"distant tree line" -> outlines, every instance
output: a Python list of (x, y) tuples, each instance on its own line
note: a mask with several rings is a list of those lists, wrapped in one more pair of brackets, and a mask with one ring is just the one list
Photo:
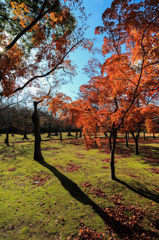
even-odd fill
[[(9, 133), (13, 135), (15, 134), (19, 134), (23, 135), (23, 139), (27, 139), (27, 134), (33, 133), (34, 135), (34, 128), (32, 120), (33, 111), (34, 110), (25, 106), (19, 107), (14, 106), (12, 107), (8, 107), (2, 106), (4, 107), (0, 107), (0, 133), (3, 134), (9, 134)], [(68, 119), (66, 119), (62, 120), (57, 117), (54, 116), (46, 111), (39, 110), (38, 113), (39, 113), (40, 123), (40, 129), (41, 133), (48, 133), (48, 137), (50, 137), (53, 133), (56, 137), (61, 131), (64, 132), (68, 132), (68, 135), (71, 136), (71, 132), (74, 132), (79, 131), (81, 130), (74, 125), (70, 123)]]

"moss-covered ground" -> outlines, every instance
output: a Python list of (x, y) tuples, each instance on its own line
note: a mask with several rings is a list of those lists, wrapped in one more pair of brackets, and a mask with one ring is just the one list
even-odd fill
[(87, 150), (84, 145), (83, 139), (74, 139), (75, 134), (69, 138), (64, 133), (64, 139), (61, 144), (58, 137), (53, 136), (48, 139), (46, 134), (42, 135), (42, 153), (45, 160), (40, 163), (33, 160), (34, 144), (34, 135), (28, 135), (29, 141), (22, 141), (23, 136), (19, 135), (10, 136), (10, 146), (8, 147), (3, 143), (5, 137), (2, 133), (0, 137), (0, 234), (0, 239), (17, 240), (30, 240), (34, 239), (38, 240), (57, 239), (125, 239), (159, 239), (159, 138), (147, 137), (145, 141), (139, 138), (139, 147), (140, 155), (136, 157), (133, 153), (134, 143), (131, 137), (129, 141), (129, 149), (126, 148), (122, 137), (118, 138), (115, 159), (116, 175), (117, 181), (110, 181), (109, 150), (106, 139), (102, 148)]

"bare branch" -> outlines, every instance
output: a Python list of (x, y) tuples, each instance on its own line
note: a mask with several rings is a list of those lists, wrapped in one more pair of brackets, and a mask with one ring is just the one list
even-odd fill
[(59, 65), (62, 64), (67, 55), (71, 52), (73, 48), (75, 48), (78, 44), (84, 40), (85, 39), (82, 39), (80, 40), (69, 49), (68, 51), (63, 57), (60, 62), (56, 64), (54, 68), (53, 68), (49, 71), (43, 75), (38, 75), (33, 77), (29, 80), (21, 87), (19, 87), (15, 90), (14, 91), (13, 93), (15, 93), (22, 90), (30, 83), (35, 79), (38, 78), (43, 78), (49, 75), (54, 71), (57, 70)]

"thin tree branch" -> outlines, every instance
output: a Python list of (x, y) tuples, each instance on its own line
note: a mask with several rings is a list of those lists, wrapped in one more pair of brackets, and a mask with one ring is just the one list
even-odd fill
[(9, 21), (12, 20), (4, 15), (0, 14), (1, 17), (6, 19), (13, 28), (15, 28), (15, 26)]
[(58, 1), (56, 1), (55, 5), (46, 11), (44, 13), (43, 11), (46, 5), (47, 1), (48, 0), (45, 0), (40, 12), (38, 16), (25, 28), (18, 34), (8, 46), (6, 46), (3, 52), (6, 52), (11, 49), (22, 36), (28, 31), (47, 13), (55, 8), (56, 8), (57, 4), (58, 6)]
[(15, 90), (14, 91), (13, 93), (15, 93), (22, 90), (31, 82), (35, 79), (38, 78), (43, 78), (49, 75), (58, 68), (59, 65), (62, 64), (62, 63), (66, 57), (72, 50), (74, 48), (81, 42), (85, 39), (82, 39), (80, 40), (69, 49), (68, 51), (63, 57), (60, 62), (56, 64), (56, 66), (46, 73), (42, 75), (38, 75), (33, 77), (29, 80), (21, 87), (19, 87)]

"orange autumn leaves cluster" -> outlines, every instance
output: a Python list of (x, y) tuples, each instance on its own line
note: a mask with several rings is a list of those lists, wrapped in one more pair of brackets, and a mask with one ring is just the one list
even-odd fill
[(19, 4), (16, 2), (11, 1), (11, 5), (13, 9), (13, 13), (15, 16), (11, 18), (14, 20), (20, 19), (20, 23), (23, 28), (25, 28), (26, 27), (26, 23), (30, 20), (28, 16), (27, 16), (24, 14), (29, 12), (29, 10), (26, 4), (24, 3)]
[[(13, 30), (13, 36), (1, 34), (0, 46), (4, 46), (4, 50), (1, 54), (2, 69), (0, 69), (1, 73), (1, 96), (9, 96), (18, 92), (28, 86), (30, 87), (34, 86), (39, 88), (42, 96), (44, 95), (43, 88), (44, 84), (40, 81), (42, 78), (47, 86), (47, 79), (44, 80), (46, 76), (53, 74), (54, 76), (48, 85), (55, 87), (65, 82), (63, 76), (65, 76), (69, 73), (70, 78), (75, 75), (75, 65), (69, 58), (69, 53), (75, 49), (80, 45), (84, 48), (87, 48), (91, 49), (92, 43), (89, 41), (85, 41), (83, 37), (84, 29), (79, 27), (75, 17), (71, 12), (75, 7), (79, 10), (77, 18), (80, 17), (83, 26), (86, 19), (86, 16), (82, 7), (82, 0), (76, 1), (77, 0), (70, 1), (66, 1), (66, 5), (62, 0), (52, 1), (54, 0), (46, 0), (39, 3), (35, 9), (36, 4), (28, 5), (21, 3), (11, 1), (11, 5), (12, 19), (17, 27), (15, 35)], [(62, 78), (56, 75), (57, 70), (62, 70)], [(3, 61), (8, 58), (10, 62), (8, 66), (8, 61)], [(17, 30), (19, 27), (19, 34)], [(34, 50), (34, 52), (30, 51)]]
[[(52, 12), (46, 11), (46, 13), (45, 15), (43, 11), (41, 14), (43, 14), (43, 22), (38, 22), (30, 29), (27, 31), (32, 33), (32, 37), (31, 40), (34, 45), (34, 47), (37, 47), (42, 41), (46, 41), (46, 34), (45, 30), (47, 25), (49, 25), (54, 29), (56, 28), (58, 24), (62, 24), (65, 22), (67, 22), (67, 20), (70, 16), (70, 11), (68, 7), (64, 7), (60, 12)], [(11, 5), (13, 9), (12, 11), (15, 16), (11, 19), (18, 20), (20, 24), (23, 28), (24, 28), (31, 23), (34, 19), (26, 13), (29, 13), (29, 10), (26, 4), (24, 3), (18, 4), (17, 2), (13, 2), (12, 0)], [(39, 13), (41, 10), (42, 9), (39, 9)], [(49, 4), (54, 4), (50, 2)]]
[(67, 114), (68, 106), (71, 101), (71, 98), (62, 93), (57, 93), (56, 96), (49, 101), (49, 107), (48, 111), (52, 110), (53, 115), (58, 115), (60, 118), (60, 116), (65, 117)]
[[(1, 68), (0, 71), (0, 75), (1, 85), (6, 96), (8, 96), (13, 93), (14, 89), (15, 89), (15, 85), (17, 77), (21, 77), (25, 76), (27, 69), (25, 62), (25, 55), (22, 49), (16, 44), (15, 44), (11, 50), (6, 53), (4, 53), (2, 52), (0, 60), (0, 64)], [(2, 49), (3, 48), (7, 45), (8, 39), (8, 38), (5, 33), (1, 32), (0, 35), (0, 40)]]

